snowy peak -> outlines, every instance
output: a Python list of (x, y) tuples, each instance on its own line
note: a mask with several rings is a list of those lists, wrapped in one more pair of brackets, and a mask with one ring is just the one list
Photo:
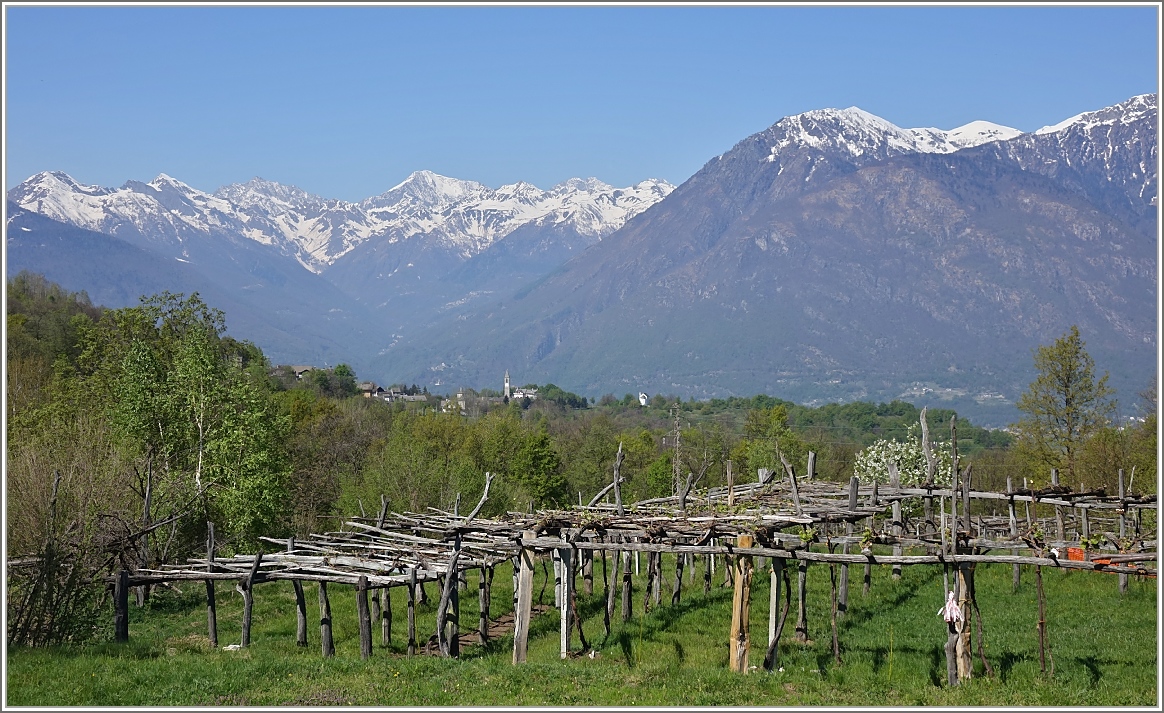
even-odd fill
[(1087, 130), (1097, 126), (1133, 123), (1149, 115), (1154, 114), (1157, 108), (1157, 95), (1153, 93), (1134, 96), (1126, 101), (1097, 111), (1081, 113), (1056, 124), (1043, 127), (1032, 133), (1039, 135), (1057, 133), (1072, 128)]
[(172, 244), (177, 255), (183, 253), (182, 242), (196, 235), (242, 237), (277, 249), (318, 273), (355, 248), (368, 241), (392, 242), (426, 240), (463, 258), (471, 257), (525, 224), (565, 225), (597, 241), (664, 197), (674, 188), (665, 181), (651, 179), (627, 188), (614, 188), (594, 178), (567, 180), (546, 192), (522, 180), (494, 190), (474, 181), (461, 180), (419, 170), (385, 193), (359, 202), (326, 199), (298, 188), (256, 177), (245, 183), (228, 185), (209, 195), (163, 173), (147, 183), (131, 180), (116, 189), (82, 185), (63, 172), (43, 172), (9, 191), (8, 198), (23, 208), (80, 227), (157, 244)]
[(1008, 140), (1022, 134), (1019, 130), (983, 121), (975, 121), (949, 131), (933, 128), (903, 129), (882, 118), (854, 106), (846, 109), (826, 109), (814, 110), (782, 119), (766, 131), (774, 140), (770, 148), (769, 161), (776, 161), (783, 151), (800, 147), (840, 151), (854, 158), (860, 157), (878, 159), (909, 153), (947, 153), (993, 141)]

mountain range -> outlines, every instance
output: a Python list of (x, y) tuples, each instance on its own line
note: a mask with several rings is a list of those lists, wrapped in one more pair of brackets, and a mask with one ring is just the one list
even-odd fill
[(784, 118), (719, 155), (677, 188), (658, 179), (616, 189), (595, 179), (572, 179), (544, 191), (522, 182), (495, 189), (421, 170), (383, 194), (355, 202), (327, 199), (259, 178), (204, 193), (167, 176), (114, 188), (82, 185), (60, 172), (40, 173), (8, 191), (7, 272), (30, 268), (112, 307), (135, 302), (135, 290), (198, 291), (226, 311), (232, 332), (255, 341), (277, 363), (351, 363), (360, 375), (384, 382), (424, 383), (440, 390), (491, 385), (507, 369), (521, 382), (551, 382), (586, 395), (646, 391), (698, 398), (762, 392), (809, 404), (860, 399), (942, 404), (990, 425), (1014, 419), (1013, 403), (1033, 377), (1031, 350), (1078, 324), (1092, 355), (1129, 405), (1154, 374), (1157, 345), (1157, 96), (1143, 95), (1028, 133), (979, 120), (950, 131), (901, 128), (859, 109), (822, 109)]

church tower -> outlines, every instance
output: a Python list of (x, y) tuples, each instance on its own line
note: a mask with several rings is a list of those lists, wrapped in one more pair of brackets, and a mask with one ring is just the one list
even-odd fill
[(510, 377), (507, 369), (504, 375), (504, 398), (509, 400), (510, 396)]

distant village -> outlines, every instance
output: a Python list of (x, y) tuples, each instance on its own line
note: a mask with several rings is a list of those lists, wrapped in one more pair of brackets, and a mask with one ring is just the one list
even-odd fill
[[(463, 387), (457, 390), (455, 396), (448, 398), (428, 393), (427, 387), (408, 386), (400, 384), (384, 387), (370, 380), (357, 383), (359, 393), (365, 398), (378, 399), (388, 403), (429, 403), (439, 399), (439, 410), (444, 413), (458, 413), (463, 416), (477, 415), (494, 407), (516, 402), (526, 407), (539, 398), (538, 387), (534, 385), (512, 386), (510, 375), (507, 369), (503, 375), (502, 389), (498, 391), (487, 388), (479, 391)], [(311, 365), (280, 365), (271, 370), (271, 376), (300, 381), (313, 371), (330, 371)]]

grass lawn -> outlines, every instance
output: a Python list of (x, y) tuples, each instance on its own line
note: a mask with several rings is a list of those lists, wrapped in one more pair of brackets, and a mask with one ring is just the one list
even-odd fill
[[(634, 616), (624, 625), (617, 607), (610, 637), (603, 636), (604, 596), (578, 597), (586, 637), (599, 654), (560, 660), (556, 611), (537, 617), (532, 624), (527, 665), (511, 666), (512, 635), (463, 650), (461, 660), (406, 655), (405, 589), (393, 589), (393, 641), (383, 647), (378, 624), (373, 624), (375, 646), (371, 660), (360, 659), (354, 588), (330, 585), (336, 657), (320, 657), (316, 586), (307, 583), (309, 647), (296, 648), (294, 602), (290, 583), (268, 583), (256, 587), (251, 647), (234, 652), (208, 647), (203, 585), (183, 584), (181, 594), (156, 590), (146, 608), (131, 608), (130, 643), (102, 643), (37, 650), (7, 649), (6, 706), (229, 706), (248, 705), (459, 706), (463, 705), (1010, 706), (1158, 706), (1157, 581), (1134, 579), (1122, 597), (1114, 575), (1043, 570), (1053, 676), (1039, 673), (1034, 570), (1025, 568), (1018, 593), (1012, 593), (1010, 565), (979, 565), (976, 586), (985, 629), (985, 655), (995, 674), (987, 677), (975, 650), (975, 679), (951, 690), (944, 685), (946, 627), (937, 613), (943, 602), (941, 568), (907, 566), (900, 580), (892, 580), (888, 567), (874, 567), (871, 593), (862, 594), (862, 566), (850, 569), (850, 609), (838, 625), (843, 664), (833, 661), (829, 620), (830, 586), (828, 565), (809, 566), (809, 644), (794, 644), (795, 601), (782, 638), (779, 672), (730, 673), (727, 668), (731, 590), (722, 586), (722, 566), (708, 595), (702, 594), (702, 560), (697, 560), (694, 586), (685, 577), (682, 603), (669, 606), (674, 560), (666, 559), (663, 604), (642, 615), (644, 577), (635, 577)], [(750, 633), (752, 666), (760, 666), (767, 640), (768, 576), (758, 572), (753, 584)], [(239, 642), (243, 598), (224, 584), (218, 588), (219, 642), (223, 645)], [(511, 610), (511, 570), (498, 566), (494, 579), (493, 616)], [(471, 573), (469, 590), (462, 598), (461, 631), (473, 630), (477, 622), (476, 573)], [(423, 642), (435, 629), (436, 586), (429, 584), (430, 606), (418, 608), (418, 636)], [(553, 580), (546, 586), (542, 603), (553, 604)], [(534, 603), (544, 580), (540, 566), (536, 570)], [(595, 562), (595, 586), (602, 590), (602, 568)]]

